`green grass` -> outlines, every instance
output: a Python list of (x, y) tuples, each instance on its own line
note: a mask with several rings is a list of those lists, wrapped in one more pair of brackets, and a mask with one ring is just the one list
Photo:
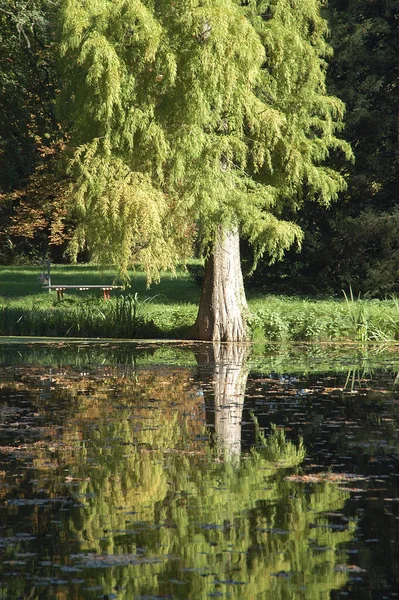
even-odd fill
[[(63, 301), (58, 302), (56, 292), (44, 290), (39, 279), (41, 267), (0, 267), (0, 335), (55, 336), (83, 337), (142, 338), (166, 337), (177, 338), (182, 337), (190, 325), (194, 322), (199, 300), (200, 290), (191, 280), (189, 275), (184, 269), (178, 269), (176, 278), (170, 273), (164, 273), (160, 283), (147, 288), (145, 274), (139, 271), (131, 273), (130, 286), (122, 290), (113, 291), (111, 301), (103, 301), (101, 289), (91, 292), (72, 291), (65, 293)], [(81, 285), (118, 283), (115, 278), (115, 271), (87, 265), (64, 266), (55, 264), (51, 269), (51, 281), (53, 285), (60, 284)]]
[[(101, 298), (101, 289), (93, 293), (75, 291), (67, 294), (63, 302), (57, 302), (56, 293), (43, 290), (39, 279), (40, 267), (0, 267), (0, 336), (46, 336), (130, 338), (184, 338), (195, 319), (200, 295), (200, 291), (186, 271), (179, 269), (175, 279), (167, 272), (159, 284), (147, 289), (145, 275), (140, 271), (132, 272), (131, 287), (115, 292), (109, 302)], [(317, 299), (253, 294), (249, 299), (251, 333), (254, 340), (285, 341), (390, 341), (399, 339), (399, 299), (373, 300), (353, 297), (350, 291), (339, 299)], [(115, 282), (115, 273), (110, 269), (101, 269), (88, 265), (66, 266), (52, 266), (51, 277), (53, 284), (109, 284)]]
[[(181, 269), (177, 269), (178, 276), (174, 277), (169, 273), (164, 273), (160, 285), (153, 284), (150, 290), (147, 289), (145, 274), (141, 271), (131, 271), (131, 286), (121, 292), (115, 291), (114, 295), (138, 293), (141, 298), (152, 298), (155, 303), (168, 304), (183, 301), (197, 303), (199, 299), (199, 288), (193, 284), (188, 273)], [(43, 296), (47, 295), (50, 302), (55, 298), (55, 292), (43, 294), (42, 286), (38, 278), (43, 268), (39, 266), (19, 267), (0, 267), (0, 301), (3, 305), (5, 301), (21, 302), (26, 299), (43, 301)], [(102, 269), (89, 265), (51, 265), (51, 281), (52, 285), (63, 284), (77, 285), (82, 284), (121, 284), (116, 279), (116, 271), (109, 268)], [(87, 292), (83, 293), (76, 291), (68, 293), (69, 297), (87, 298)], [(97, 298), (102, 292), (98, 291)]]

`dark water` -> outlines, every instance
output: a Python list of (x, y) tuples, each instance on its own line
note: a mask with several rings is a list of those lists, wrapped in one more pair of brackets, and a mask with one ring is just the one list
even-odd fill
[(272, 347), (261, 349), (111, 344), (0, 344), (0, 600), (89, 599), (264, 599), (399, 598), (399, 399), (396, 387), (399, 359), (396, 348)]

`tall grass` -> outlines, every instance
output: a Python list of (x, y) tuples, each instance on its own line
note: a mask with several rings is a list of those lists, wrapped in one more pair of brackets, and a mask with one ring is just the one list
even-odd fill
[(142, 301), (135, 295), (123, 295), (109, 301), (94, 299), (88, 301), (62, 302), (48, 306), (36, 306), (26, 307), (22, 305), (17, 306), (7, 305), (0, 308), (0, 335), (9, 336), (97, 337), (131, 339), (133, 338), (182, 337), (184, 328), (188, 328), (194, 320), (196, 309), (195, 305), (182, 306), (180, 310), (172, 306), (152, 305), (147, 299)]
[(341, 299), (322, 300), (302, 299), (272, 296), (254, 300), (250, 305), (252, 310), (251, 327), (254, 337), (258, 339), (281, 341), (337, 341), (376, 342), (395, 341), (399, 339), (399, 301), (395, 298), (384, 300), (372, 300), (365, 298), (355, 298), (350, 292)]
[[(75, 291), (68, 292), (62, 302), (57, 302), (55, 292), (49, 293), (43, 289), (38, 278), (40, 267), (0, 267), (0, 335), (18, 336), (104, 337), (125, 338), (182, 337), (184, 332), (194, 321), (199, 297), (199, 291), (185, 270), (180, 270), (174, 279), (170, 273), (165, 274), (160, 284), (147, 290), (144, 272), (137, 271), (131, 273), (131, 287), (121, 291), (113, 292), (112, 300), (106, 301), (100, 298), (101, 290), (94, 296)], [(51, 268), (52, 284), (88, 285), (93, 284), (113, 284), (115, 273), (110, 269), (100, 269), (87, 265), (62, 266), (57, 264)]]
[[(97, 298), (69, 299), (59, 303), (45, 299), (13, 303), (8, 302), (0, 306), (0, 336), (46, 336), (131, 338), (184, 338), (196, 317), (197, 305), (189, 303), (171, 303), (158, 298), (147, 297), (142, 299), (136, 294), (123, 294), (108, 301)], [(290, 298), (266, 297), (248, 302), (251, 312), (250, 323), (251, 335), (254, 340), (285, 341), (333, 341), (382, 342), (399, 339), (399, 301), (395, 299), (381, 301), (352, 299), (319, 301)]]

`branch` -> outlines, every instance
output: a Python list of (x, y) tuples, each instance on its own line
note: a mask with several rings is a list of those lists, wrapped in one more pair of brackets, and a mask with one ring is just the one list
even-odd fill
[(28, 49), (32, 48), (31, 47), (31, 44), (29, 39), (27, 36), (21, 23), (17, 23), (16, 26), (20, 39), (21, 37), (21, 33), (24, 38)]

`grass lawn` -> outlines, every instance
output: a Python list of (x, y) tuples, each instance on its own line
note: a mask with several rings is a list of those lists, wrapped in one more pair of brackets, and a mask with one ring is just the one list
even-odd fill
[[(113, 292), (110, 302), (101, 299), (101, 290), (90, 292), (73, 291), (65, 295), (64, 301), (58, 303), (56, 292), (48, 292), (43, 289), (38, 277), (42, 269), (38, 267), (0, 267), (0, 335), (41, 336), (107, 337), (114, 338), (184, 338), (195, 319), (200, 295), (200, 290), (185, 270), (179, 269), (175, 278), (166, 272), (158, 285), (154, 284), (147, 290), (144, 272), (132, 271), (130, 288)], [(390, 341), (399, 339), (399, 301), (395, 298), (384, 300), (370, 300), (347, 297), (321, 300), (308, 298), (262, 295), (254, 293), (249, 296), (251, 338), (258, 340), (283, 341)], [(115, 271), (88, 265), (54, 265), (51, 269), (51, 284), (115, 284)]]
[[(147, 289), (145, 274), (141, 271), (131, 271), (131, 286), (122, 291), (113, 292), (114, 296), (137, 292), (142, 299), (151, 298), (153, 302), (167, 304), (183, 301), (188, 302), (198, 303), (200, 291), (190, 278), (189, 273), (178, 268), (177, 277), (172, 277), (170, 273), (164, 273), (160, 284), (152, 284), (151, 288)], [(52, 302), (56, 297), (56, 292), (48, 293), (42, 289), (42, 285), (38, 278), (44, 268), (39, 266), (16, 267), (0, 266), (0, 302), (20, 302), (28, 299)], [(84, 265), (51, 265), (51, 281), (52, 285), (63, 284), (77, 285), (82, 284), (120, 284), (115, 280), (116, 276), (115, 270), (108, 268), (100, 269), (96, 266)], [(68, 296), (84, 299), (88, 297), (88, 292), (70, 291)], [(100, 297), (101, 291), (91, 293)]]

